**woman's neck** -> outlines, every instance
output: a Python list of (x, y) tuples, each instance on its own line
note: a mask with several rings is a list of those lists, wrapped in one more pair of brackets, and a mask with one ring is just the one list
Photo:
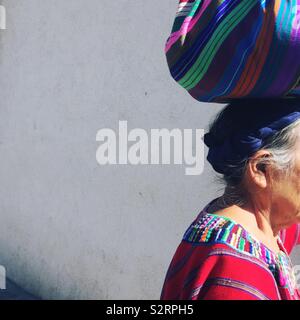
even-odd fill
[(277, 242), (277, 238), (279, 231), (278, 227), (274, 226), (270, 218), (270, 214), (267, 212), (246, 204), (242, 206), (239, 206), (234, 204), (224, 207), (225, 203), (224, 199), (221, 197), (208, 208), (208, 212), (227, 217), (239, 224), (244, 228), (258, 240), (268, 247), (277, 254), (280, 250)]

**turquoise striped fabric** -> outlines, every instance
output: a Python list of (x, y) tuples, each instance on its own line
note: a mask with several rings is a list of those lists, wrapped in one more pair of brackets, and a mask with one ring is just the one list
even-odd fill
[(267, 98), (300, 96), (300, 35), (299, 31), (300, 21), (300, 0), (180, 0), (171, 34), (167, 41), (165, 49), (168, 64), (171, 76), (197, 100), (208, 102), (227, 102), (234, 99), (247, 98)]

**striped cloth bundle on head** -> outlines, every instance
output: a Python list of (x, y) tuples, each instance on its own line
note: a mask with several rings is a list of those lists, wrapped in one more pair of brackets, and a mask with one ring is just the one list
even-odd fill
[(173, 78), (197, 100), (209, 102), (227, 102), (233, 99), (250, 98), (300, 97), (300, 35), (299, 31), (300, 21), (300, 0), (180, 0), (178, 9), (171, 34), (167, 41), (165, 50), (170, 71)]

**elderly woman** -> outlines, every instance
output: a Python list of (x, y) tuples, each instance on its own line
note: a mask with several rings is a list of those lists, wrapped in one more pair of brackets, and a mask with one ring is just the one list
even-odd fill
[(300, 101), (296, 99), (282, 99), (278, 100), (252, 100), (233, 102), (224, 108), (213, 123), (203, 140), (209, 149), (207, 158), (216, 172), (222, 174), (226, 184), (224, 194), (211, 202), (203, 209), (186, 231), (169, 267), (161, 295), (161, 299), (173, 300), (178, 299), (223, 299), (293, 300), (300, 298), (289, 255), (294, 245), (299, 241), (300, 203)]

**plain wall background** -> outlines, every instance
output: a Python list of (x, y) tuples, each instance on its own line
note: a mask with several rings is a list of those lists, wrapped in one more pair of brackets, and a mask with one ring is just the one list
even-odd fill
[(116, 1), (82, 0), (6, 0), (2, 0), (7, 12), (7, 30), (0, 31), (0, 87), (1, 92), (0, 125), (0, 210), (1, 214), (0, 235), (0, 263), (6, 267), (8, 276), (28, 290), (42, 298), (75, 299), (158, 299), (169, 262), (187, 226), (208, 201), (220, 194), (220, 186), (214, 182), (214, 174), (206, 162), (204, 174), (197, 176), (184, 176), (184, 165), (109, 166), (101, 167), (97, 164), (95, 156), (98, 145), (95, 135), (99, 129), (108, 127), (117, 130), (119, 120), (127, 120), (129, 129), (144, 128), (149, 132), (151, 128), (207, 128), (208, 122), (222, 106), (201, 104), (195, 101), (170, 78), (164, 55), (164, 44), (169, 34), (177, 7), (177, 0), (120, 0)]

